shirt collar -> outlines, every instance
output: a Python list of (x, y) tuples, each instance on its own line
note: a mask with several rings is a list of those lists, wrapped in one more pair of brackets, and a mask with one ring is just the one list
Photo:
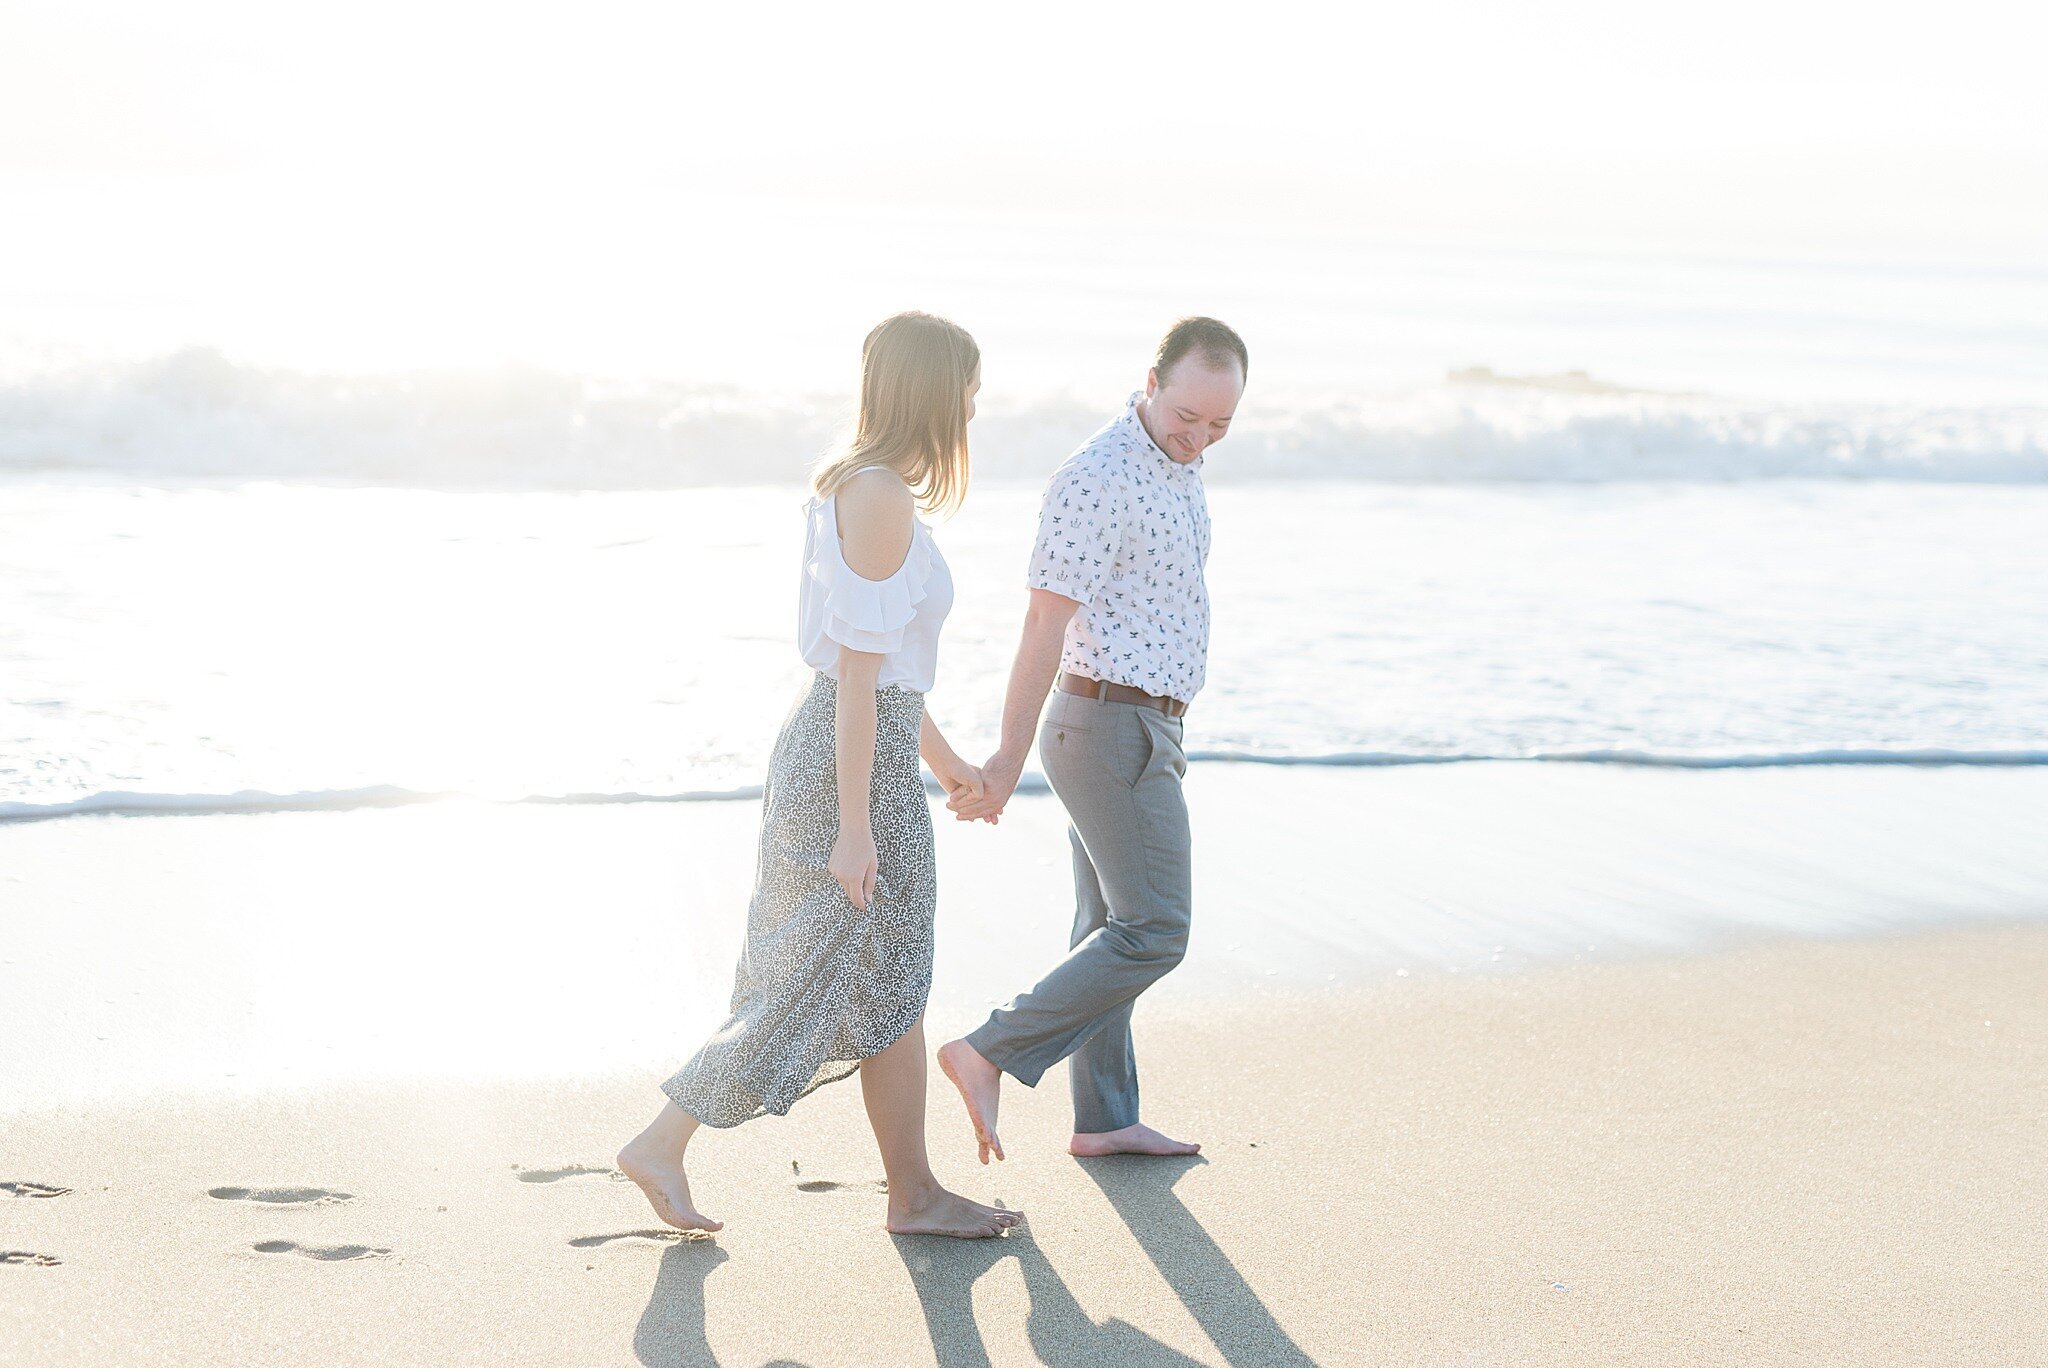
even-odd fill
[(1152, 439), (1139, 416), (1137, 407), (1143, 396), (1143, 390), (1131, 393), (1120, 423), (1127, 426), (1129, 434), (1166, 469), (1168, 476), (1181, 477), (1199, 470), (1204, 459), (1201, 455), (1190, 463), (1181, 463), (1168, 456)]

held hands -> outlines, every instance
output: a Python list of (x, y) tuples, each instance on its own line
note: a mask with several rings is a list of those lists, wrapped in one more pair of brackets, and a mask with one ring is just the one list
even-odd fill
[(954, 812), (957, 820), (964, 822), (984, 819), (993, 824), (997, 823), (1020, 778), (1024, 759), (1020, 756), (1012, 758), (998, 751), (980, 768), (981, 794), (972, 796), (955, 793), (948, 801), (948, 808)]
[(871, 829), (864, 824), (857, 827), (842, 824), (828, 860), (828, 871), (838, 882), (855, 909), (865, 911), (872, 897), (878, 871), (878, 856)]
[(983, 770), (966, 763), (955, 755), (932, 766), (934, 776), (948, 792), (948, 808), (956, 810), (964, 805), (977, 804), (984, 798), (985, 783)]

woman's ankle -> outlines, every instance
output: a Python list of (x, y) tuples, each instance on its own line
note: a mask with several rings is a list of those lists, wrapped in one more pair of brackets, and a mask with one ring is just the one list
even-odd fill
[(934, 1202), (946, 1193), (934, 1174), (928, 1171), (920, 1178), (915, 1177), (904, 1180), (891, 1179), (887, 1182), (890, 1205), (895, 1208), (914, 1209), (922, 1208)]
[(623, 1149), (644, 1156), (679, 1162), (700, 1125), (690, 1116), (672, 1106), (653, 1121)]

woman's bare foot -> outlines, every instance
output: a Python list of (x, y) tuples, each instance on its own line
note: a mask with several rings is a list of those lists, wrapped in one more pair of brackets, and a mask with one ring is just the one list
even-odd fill
[(1021, 1223), (1023, 1216), (1017, 1211), (983, 1206), (935, 1185), (916, 1196), (891, 1194), (885, 1224), (887, 1231), (902, 1234), (923, 1234), (968, 1239), (1000, 1237), (1008, 1229)]
[(963, 1039), (946, 1043), (936, 1052), (939, 1065), (961, 1094), (977, 1139), (980, 1161), (986, 1165), (992, 1152), (998, 1161), (1006, 1159), (995, 1127), (999, 1104), (1001, 1071)]
[(672, 1228), (714, 1235), (726, 1225), (697, 1212), (690, 1200), (690, 1178), (682, 1173), (682, 1157), (663, 1154), (645, 1144), (645, 1132), (618, 1152), (618, 1166), (641, 1191), (657, 1216)]
[(1164, 1156), (1193, 1155), (1200, 1152), (1200, 1144), (1173, 1140), (1140, 1123), (1118, 1130), (1102, 1133), (1075, 1133), (1070, 1141), (1069, 1154), (1081, 1157), (1133, 1154)]

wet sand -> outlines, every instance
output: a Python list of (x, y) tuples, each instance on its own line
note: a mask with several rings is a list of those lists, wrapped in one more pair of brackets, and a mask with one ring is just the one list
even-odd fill
[[(18, 1007), (0, 1038), (0, 1111), (41, 1103), (122, 1103), (169, 1089), (247, 1092), (392, 1077), (571, 1078), (637, 1070), (664, 1076), (724, 1014), (753, 872), (758, 802), (575, 806), (448, 803), (404, 808), (143, 819), (88, 817), (0, 825), (0, 1003)], [(1615, 766), (1508, 763), (1351, 770), (1198, 763), (1189, 770), (1197, 907), (1188, 960), (1147, 997), (1155, 1012), (1271, 988), (1374, 987), (1405, 976), (1489, 974), (1727, 948), (1779, 936), (1833, 938), (2048, 917), (2048, 768), (1820, 767), (1703, 773)], [(1020, 796), (998, 827), (953, 824), (940, 810), (936, 1013), (977, 1017), (1065, 952), (1073, 903), (1064, 813), (1048, 795)]]

